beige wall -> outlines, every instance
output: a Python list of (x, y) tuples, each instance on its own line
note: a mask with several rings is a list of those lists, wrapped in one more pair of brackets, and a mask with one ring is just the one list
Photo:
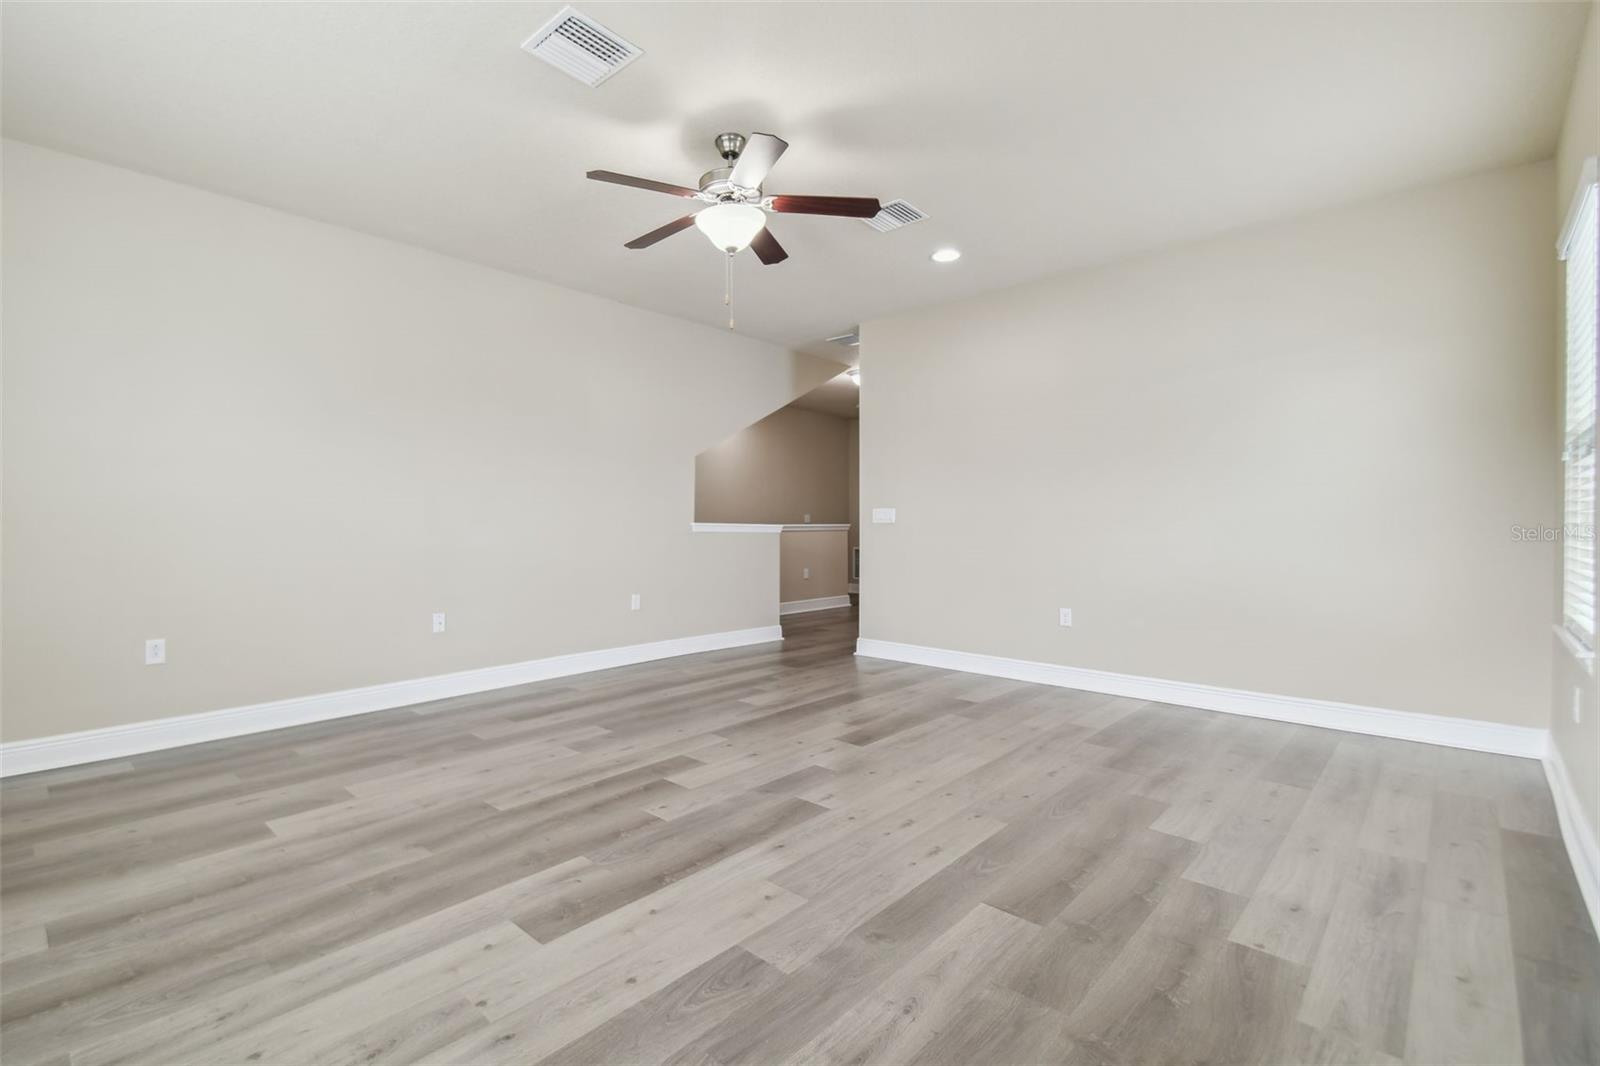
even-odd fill
[[(1554, 670), (1551, 716), (1553, 740), (1578, 794), (1591, 828), (1600, 827), (1600, 694), (1592, 668), (1576, 661), (1559, 641), (1552, 639)], [(1565, 219), (1584, 158), (1600, 153), (1600, 9), (1592, 4), (1557, 157), (1554, 200), (1558, 222)], [(1565, 280), (1558, 270), (1555, 282), (1559, 301), (1564, 301)], [(1561, 622), (1559, 591), (1553, 597), (1552, 621)], [(1581, 706), (1581, 722), (1573, 722), (1574, 701)], [(1563, 366), (1558, 355), (1558, 375)]]
[(842, 596), (847, 593), (847, 551), (848, 532), (841, 530), (784, 531), (780, 536), (780, 600), (785, 603), (802, 600)]
[(1558, 191), (1557, 213), (1563, 220), (1584, 159), (1600, 151), (1600, 3), (1591, 3), (1583, 40), (1558, 147), (1556, 180)]
[(785, 407), (728, 437), (695, 458), (695, 519), (704, 522), (803, 524), (808, 513), (813, 523), (841, 523), (849, 521), (847, 480), (850, 421), (806, 408)]
[(849, 425), (849, 438), (847, 468), (847, 519), (850, 525), (848, 542), (849, 548), (853, 549), (859, 545), (860, 522), (859, 511), (860, 485), (859, 479), (860, 449), (859, 419), (851, 419)]
[[(693, 455), (837, 373), (839, 367), (718, 331), (110, 167), (8, 141), (4, 147), (4, 688), (2, 737), (15, 740), (592, 649), (775, 623), (777, 538), (691, 534)], [(168, 664), (142, 666), (145, 638), (167, 638)], [(447, 633), (430, 633), (430, 612), (447, 612)]]
[[(1511, 527), (1557, 521), (1554, 406), (1552, 165), (1547, 163), (1494, 172), (863, 325), (862, 508), (897, 507), (897, 524), (863, 526), (862, 636), (1271, 693), (1542, 727), (1549, 723), (1553, 545), (1514, 542)], [(1061, 606), (1075, 609), (1074, 628), (1057, 625)]]

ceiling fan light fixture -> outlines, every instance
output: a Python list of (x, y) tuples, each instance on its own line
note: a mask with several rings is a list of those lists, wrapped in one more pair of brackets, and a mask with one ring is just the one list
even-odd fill
[(760, 208), (749, 204), (731, 203), (719, 203), (706, 208), (695, 215), (695, 224), (718, 249), (731, 254), (745, 249), (766, 225), (766, 213)]

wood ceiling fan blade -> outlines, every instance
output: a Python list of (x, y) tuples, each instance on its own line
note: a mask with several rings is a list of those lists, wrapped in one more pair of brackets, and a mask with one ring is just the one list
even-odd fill
[(625, 247), (632, 249), (642, 249), (650, 246), (693, 225), (695, 220), (695, 214), (691, 213), (666, 224), (626, 243)]
[(766, 265), (774, 265), (788, 258), (788, 254), (772, 234), (769, 229), (765, 227), (760, 230), (752, 241), (750, 246), (762, 263)]
[(767, 198), (766, 205), (773, 211), (783, 213), (797, 213), (860, 218), (870, 218), (879, 213), (882, 204), (875, 198), (793, 195), (780, 195)]
[(751, 133), (733, 168), (728, 180), (734, 185), (749, 189), (759, 188), (766, 178), (772, 167), (788, 147), (787, 142), (771, 134)]
[(658, 192), (688, 198), (697, 198), (701, 195), (698, 189), (602, 170), (587, 171), (586, 177), (590, 179)]

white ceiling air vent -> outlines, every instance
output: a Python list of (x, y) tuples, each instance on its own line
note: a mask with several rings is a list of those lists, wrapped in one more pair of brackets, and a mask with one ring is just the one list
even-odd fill
[(642, 50), (567, 5), (522, 44), (522, 48), (591, 87), (599, 85), (642, 54)]
[(826, 338), (826, 342), (848, 347), (854, 347), (859, 346), (860, 341), (859, 332), (859, 326), (848, 332)]
[(879, 213), (871, 218), (861, 220), (867, 225), (881, 232), (892, 230), (926, 219), (926, 214), (903, 199), (895, 199), (882, 204)]

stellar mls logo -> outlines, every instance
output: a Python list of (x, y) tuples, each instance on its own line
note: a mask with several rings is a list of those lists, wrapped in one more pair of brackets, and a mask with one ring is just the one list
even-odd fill
[(1539, 525), (1530, 526), (1514, 525), (1510, 528), (1513, 542), (1520, 543), (1532, 542), (1537, 543), (1546, 543), (1566, 540), (1593, 541), (1595, 536), (1595, 525), (1571, 523), (1561, 526)]

